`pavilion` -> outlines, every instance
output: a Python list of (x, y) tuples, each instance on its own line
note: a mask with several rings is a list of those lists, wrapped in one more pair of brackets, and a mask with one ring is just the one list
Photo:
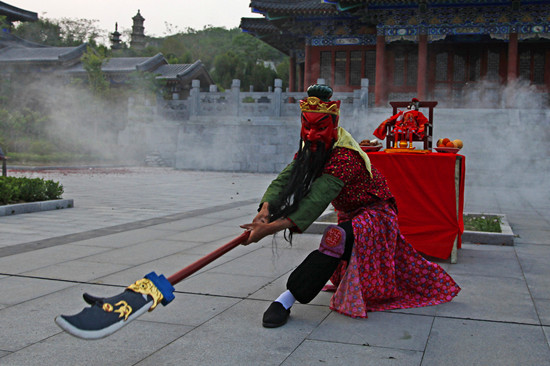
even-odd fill
[(337, 91), (351, 91), (359, 88), (362, 78), (369, 78), (369, 90), (376, 105), (383, 105), (389, 100), (410, 100), (410, 98), (446, 100), (459, 106), (463, 92), (479, 84), (496, 88), (519, 79), (524, 80), (540, 92), (547, 93), (550, 88), (550, 1), (544, 0), (519, 1), (487, 0), (424, 0), (415, 2), (403, 0), (251, 0), (250, 5), (252, 12), (263, 14), (264, 18), (242, 18), (240, 28), (290, 56), (290, 91), (301, 91), (321, 77)]

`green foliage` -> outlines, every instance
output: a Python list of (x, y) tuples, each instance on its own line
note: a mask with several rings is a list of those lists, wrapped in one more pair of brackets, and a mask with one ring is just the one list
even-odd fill
[(40, 178), (10, 177), (1, 176), (0, 179), (0, 204), (8, 204), (20, 202), (32, 202), (59, 199), (61, 198), (64, 191), (63, 186), (57, 182)]
[(39, 112), (25, 107), (18, 109), (4, 109), (0, 107), (0, 129), (1, 133), (0, 141), (7, 151), (17, 151), (22, 147), (27, 145), (29, 140), (31, 140), (43, 135), (45, 125), (46, 117)]
[[(274, 78), (281, 78), (286, 82), (288, 78), (288, 57), (272, 47), (256, 38), (243, 32), (238, 28), (228, 30), (220, 27), (206, 27), (200, 30), (189, 28), (182, 32), (162, 38), (152, 40), (147, 48), (141, 51), (129, 49), (116, 51), (116, 56), (152, 56), (160, 52), (165, 56), (170, 63), (190, 63), (201, 60), (221, 89), (230, 88), (232, 79), (240, 79), (242, 90), (248, 90), (251, 84), (256, 91), (264, 91), (273, 84)], [(286, 66), (281, 67), (283, 74), (264, 66), (262, 61), (270, 61), (277, 65), (286, 62)]]
[(106, 78), (102, 70), (102, 66), (106, 59), (107, 58), (95, 52), (91, 47), (87, 47), (87, 51), (83, 55), (81, 59), (83, 66), (87, 73), (89, 86), (92, 92), (97, 95), (104, 96), (109, 92), (110, 87), (110, 83)]
[(22, 22), (12, 30), (13, 34), (21, 38), (38, 43), (51, 46), (65, 47), (77, 46), (83, 43), (88, 43), (93, 46), (97, 46), (97, 40), (102, 37), (104, 32), (97, 27), (98, 20), (78, 19), (63, 18), (59, 20), (53, 19), (42, 18), (35, 22)]
[(10, 27), (8, 22), (6, 16), (0, 15), (0, 31), (8, 30), (9, 28)]

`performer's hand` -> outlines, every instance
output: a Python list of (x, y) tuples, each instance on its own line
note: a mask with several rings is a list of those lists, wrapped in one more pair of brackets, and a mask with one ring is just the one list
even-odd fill
[(269, 204), (268, 202), (264, 202), (260, 210), (252, 222), (254, 223), (258, 222), (265, 223), (269, 223), (270, 212), (269, 211)]
[(247, 241), (242, 245), (248, 245), (257, 242), (267, 236), (290, 227), (293, 226), (292, 221), (285, 219), (279, 219), (271, 223), (255, 222), (239, 226), (242, 228), (250, 231), (250, 235)]

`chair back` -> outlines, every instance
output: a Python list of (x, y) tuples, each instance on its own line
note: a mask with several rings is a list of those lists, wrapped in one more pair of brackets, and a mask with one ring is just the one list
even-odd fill
[[(413, 141), (422, 141), (424, 144), (424, 150), (431, 150), (433, 145), (433, 110), (439, 102), (436, 101), (419, 101), (419, 110), (421, 113), (421, 108), (428, 108), (428, 114), (427, 118), (429, 123), (425, 125), (424, 136), (422, 139), (417, 136), (413, 136)], [(386, 125), (387, 130), (386, 143), (386, 148), (394, 148), (394, 138), (393, 125)], [(411, 101), (392, 101), (388, 103), (393, 107), (393, 115), (397, 114), (399, 108), (407, 108)]]

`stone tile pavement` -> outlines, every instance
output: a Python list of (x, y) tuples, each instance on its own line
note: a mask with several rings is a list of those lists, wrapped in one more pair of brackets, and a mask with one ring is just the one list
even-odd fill
[(264, 329), (260, 317), (269, 304), (284, 288), (289, 273), (318, 243), (320, 235), (302, 234), (290, 248), (280, 236), (246, 247), (240, 246), (177, 285), (175, 301), (165, 307), (160, 306), (108, 338), (96, 341), (82, 341), (61, 331), (54, 322), (55, 315), (78, 313), (85, 305), (81, 297), (83, 292), (106, 296), (114, 295), (150, 271), (170, 275), (242, 233), (238, 225), (252, 219), (263, 191), (275, 175), (185, 171), (162, 168), (119, 168), (105, 169), (8, 172), (15, 175), (37, 176), (62, 182), (65, 189), (64, 197), (74, 199), (75, 208), (3, 217), (0, 221), (0, 365), (393, 365), (550, 365), (550, 199), (544, 190), (477, 187), (466, 187), (465, 212), (504, 213), (517, 236), (514, 246), (493, 246), (465, 243), (459, 253), (458, 264), (438, 261), (464, 289), (453, 302), (426, 308), (370, 313), (368, 319), (352, 319), (330, 311), (327, 306), (331, 295), (323, 292), (309, 305), (293, 305), (290, 323), (279, 329)]

